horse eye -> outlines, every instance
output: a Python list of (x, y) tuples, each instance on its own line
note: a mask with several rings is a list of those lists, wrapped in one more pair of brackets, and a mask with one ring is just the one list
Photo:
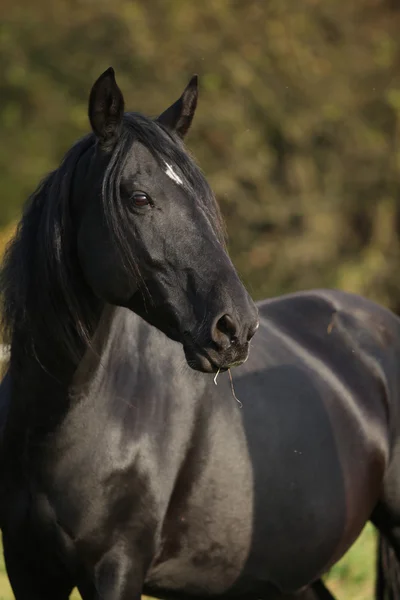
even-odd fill
[(133, 204), (137, 207), (143, 207), (149, 204), (150, 204), (150, 199), (148, 195), (146, 193), (142, 192), (134, 192), (132, 196), (132, 200)]

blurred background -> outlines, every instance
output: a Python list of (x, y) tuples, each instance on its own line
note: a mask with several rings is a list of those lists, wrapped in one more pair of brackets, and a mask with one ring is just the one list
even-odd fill
[[(88, 131), (87, 100), (92, 82), (111, 64), (115, 69), (129, 109), (156, 116), (179, 96), (192, 73), (200, 75), (200, 100), (197, 115), (187, 141), (217, 194), (227, 226), (231, 256), (255, 299), (313, 287), (336, 287), (366, 295), (400, 313), (400, 0), (203, 0), (199, 2), (174, 0), (0, 0), (0, 253), (12, 234), (24, 201), (50, 169), (54, 168), (75, 139)], [(372, 599), (374, 537), (369, 527), (352, 551), (330, 574), (329, 583), (339, 598)], [(3, 598), (11, 598), (4, 579)]]

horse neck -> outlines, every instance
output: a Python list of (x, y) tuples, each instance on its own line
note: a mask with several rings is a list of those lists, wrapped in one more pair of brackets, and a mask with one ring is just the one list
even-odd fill
[[(105, 347), (114, 316), (115, 309), (109, 305), (99, 305), (97, 309), (99, 314), (91, 346), (80, 345), (77, 356), (70, 356), (60, 344), (50, 335), (43, 334), (42, 338), (32, 340), (23, 332), (15, 334), (11, 347), (11, 355), (9, 368), (10, 386), (10, 405), (8, 421), (8, 429), (16, 441), (22, 435), (25, 439), (28, 432), (32, 444), (37, 443), (38, 439), (52, 433), (63, 420), (77, 398), (73, 391), (74, 380), (82, 362), (88, 363), (86, 358), (89, 354), (91, 365), (101, 362), (103, 349)], [(86, 379), (91, 376), (89, 370)]]

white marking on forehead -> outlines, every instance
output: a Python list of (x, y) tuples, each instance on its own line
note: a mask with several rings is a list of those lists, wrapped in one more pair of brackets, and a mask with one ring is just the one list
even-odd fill
[(176, 183), (179, 185), (183, 185), (183, 182), (181, 178), (177, 175), (173, 169), (169, 164), (165, 162), (166, 168), (166, 172), (165, 170), (166, 175)]

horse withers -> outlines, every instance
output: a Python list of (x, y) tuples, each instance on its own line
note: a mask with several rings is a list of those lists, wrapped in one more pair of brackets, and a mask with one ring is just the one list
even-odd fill
[[(110, 69), (93, 85), (88, 111), (93, 131), (69, 151), (60, 167), (48, 176), (29, 200), (1, 273), (4, 326), (12, 348), (8, 368), (0, 390), (2, 438), (0, 461), (0, 517), (7, 570), (16, 599), (66, 599), (75, 585), (84, 599), (131, 600), (144, 593), (166, 599), (213, 598), (315, 599), (331, 597), (319, 579), (351, 545), (371, 517), (398, 552), (397, 458), (399, 391), (400, 324), (395, 315), (359, 297), (324, 290), (298, 294), (253, 305), (227, 255), (219, 211), (210, 187), (181, 142), (192, 121), (197, 101), (197, 79), (192, 79), (180, 99), (155, 120), (124, 111), (124, 100)], [(235, 400), (226, 370), (236, 366), (232, 383), (243, 408)]]

